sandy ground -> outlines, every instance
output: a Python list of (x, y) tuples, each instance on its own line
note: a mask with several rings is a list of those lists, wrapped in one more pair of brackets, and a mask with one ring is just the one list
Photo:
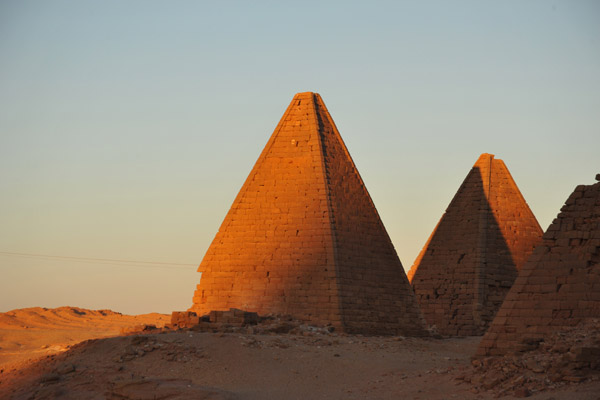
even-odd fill
[(0, 314), (0, 369), (8, 370), (20, 365), (29, 363), (33, 360), (48, 355), (63, 352), (71, 346), (87, 339), (100, 338), (120, 335), (122, 329), (130, 328), (143, 324), (153, 324), (157, 326), (162, 326), (170, 321), (170, 316), (156, 313), (132, 316), (118, 313), (108, 310), (90, 310), (73, 307), (63, 307), (52, 309), (36, 307), (15, 310)]
[[(88, 341), (75, 346), (66, 352), (44, 356), (39, 360), (15, 369), (5, 369), (0, 376), (0, 399), (218, 399), (494, 399), (493, 393), (479, 392), (471, 386), (455, 379), (467, 368), (480, 338), (426, 339), (395, 337), (372, 337), (314, 332), (294, 334), (212, 333), (189, 331), (115, 337)], [(600, 381), (564, 387), (558, 391), (533, 394), (532, 399), (600, 399)], [(37, 343), (52, 341), (38, 338)]]

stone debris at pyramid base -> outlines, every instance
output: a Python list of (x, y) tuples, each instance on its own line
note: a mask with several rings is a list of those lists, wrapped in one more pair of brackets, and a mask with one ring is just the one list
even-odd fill
[(171, 323), (165, 326), (165, 331), (178, 330), (187, 330), (201, 332), (224, 333), (265, 334), (286, 334), (307, 336), (320, 335), (336, 335), (342, 333), (331, 324), (325, 325), (312, 325), (295, 319), (289, 315), (280, 315), (272, 314), (261, 316), (254, 312), (250, 312), (232, 308), (226, 311), (212, 311), (204, 315), (198, 315), (194, 312), (187, 311), (179, 312), (172, 312)]
[(579, 185), (568, 198), (557, 217), (545, 232), (542, 243), (538, 245), (523, 268), (479, 346), (477, 352), (478, 357), (510, 354), (521, 349), (525, 340), (532, 338), (542, 341), (553, 335), (590, 320), (600, 319), (600, 182), (592, 185)]
[(536, 219), (522, 195), (503, 161), (485, 152), (478, 159), (463, 182), (408, 273), (409, 278), (424, 316), (428, 324), (435, 327), (440, 334), (448, 336), (465, 336), (482, 335), (488, 327), (515, 279), (519, 270), (533, 250), (535, 245), (541, 241), (542, 231)]
[(552, 334), (544, 338), (532, 336), (523, 338), (514, 352), (507, 355), (473, 359), (472, 367), (464, 368), (457, 381), (472, 385), (476, 390), (490, 392), (498, 396), (528, 397), (537, 393), (583, 382), (600, 380), (600, 319), (588, 319), (577, 325)]
[(195, 291), (189, 311), (203, 316), (213, 310), (241, 309), (263, 315), (290, 315), (302, 323), (321, 326), (332, 325), (336, 330), (351, 333), (420, 336), (428, 335), (423, 318), (399, 258), (358, 171), (320, 95), (310, 92), (295, 95), (234, 201), (198, 269), (202, 274)]
[(233, 308), (227, 311), (212, 311), (206, 315), (200, 316), (193, 312), (188, 311), (180, 312), (172, 312), (171, 319), (171, 327), (186, 328), (191, 328), (200, 324), (201, 323), (223, 323), (241, 326), (251, 324), (257, 324), (259, 320), (258, 314), (254, 312), (249, 312)]

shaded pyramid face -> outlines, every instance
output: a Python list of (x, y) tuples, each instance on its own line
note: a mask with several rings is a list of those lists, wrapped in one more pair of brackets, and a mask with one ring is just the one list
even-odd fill
[(238, 308), (263, 314), (273, 313), (288, 314), (310, 323), (331, 324), (347, 332), (416, 335), (424, 334), (424, 323), (403, 268), (367, 191), (337, 130), (320, 96), (313, 93), (300, 93), (295, 96), (240, 191), (198, 269), (202, 276), (194, 296), (191, 310), (202, 314), (214, 310)]
[(518, 271), (541, 239), (542, 231), (536, 219), (521, 194), (504, 163), (490, 154), (482, 154), (467, 176), (422, 250), (408, 274), (427, 324), (434, 325), (441, 334), (455, 336), (480, 335), (484, 333), (514, 281)]
[(544, 234), (542, 243), (537, 247), (521, 271), (489, 329), (484, 336), (478, 348), (478, 355), (501, 355), (519, 350), (533, 339), (537, 341), (567, 327), (575, 326), (588, 319), (600, 318), (600, 182), (589, 186), (579, 185), (568, 199), (556, 218)]

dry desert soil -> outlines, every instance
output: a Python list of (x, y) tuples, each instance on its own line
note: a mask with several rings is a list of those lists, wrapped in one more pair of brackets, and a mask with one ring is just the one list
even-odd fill
[[(600, 382), (596, 380), (572, 383), (538, 392), (517, 391), (513, 385), (509, 391), (485, 390), (484, 376), (477, 380), (470, 362), (480, 337), (438, 339), (428, 338), (378, 337), (338, 334), (325, 329), (274, 321), (265, 327), (216, 328), (207, 332), (156, 330), (141, 334), (122, 334), (134, 326), (152, 324), (160, 327), (169, 321), (169, 316), (158, 314), (128, 316), (106, 310), (94, 311), (70, 307), (55, 309), (32, 308), (0, 313), (0, 399), (336, 399), (479, 399), (527, 397), (537, 399), (600, 399)], [(464, 376), (474, 377), (473, 383), (465, 382)], [(279, 329), (286, 325), (294, 329)]]

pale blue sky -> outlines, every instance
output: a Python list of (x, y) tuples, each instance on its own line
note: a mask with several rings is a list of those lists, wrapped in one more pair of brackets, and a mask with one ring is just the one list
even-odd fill
[(544, 230), (577, 184), (591, 184), (600, 167), (600, 1), (521, 1), (329, 2), (77, 1), (1, 1), (0, 11), (0, 252), (190, 264), (186, 266), (133, 265), (0, 255), (0, 311), (29, 306), (108, 308), (129, 313), (186, 309), (200, 276), (195, 270), (258, 155), (296, 91), (315, 91), (322, 95), (367, 186), (404, 265), (408, 269), (480, 152), (489, 152), (504, 160)]

